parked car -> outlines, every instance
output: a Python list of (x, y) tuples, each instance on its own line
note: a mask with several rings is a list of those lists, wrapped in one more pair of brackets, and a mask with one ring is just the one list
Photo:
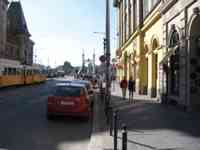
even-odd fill
[(80, 84), (85, 85), (86, 88), (90, 97), (91, 103), (91, 108), (93, 108), (94, 100), (94, 91), (93, 91), (91, 82), (86, 80), (73, 80), (72, 83)]
[(85, 85), (88, 91), (89, 95), (93, 95), (95, 93), (93, 91), (91, 82), (86, 80), (73, 80), (72, 83), (75, 83)]
[(47, 116), (49, 120), (50, 118), (51, 120), (52, 116), (58, 115), (83, 117), (89, 119), (91, 115), (91, 101), (90, 101), (88, 93), (84, 85), (80, 84), (72, 83), (60, 83), (58, 84), (57, 84), (53, 93), (53, 95), (48, 97), (47, 112)]

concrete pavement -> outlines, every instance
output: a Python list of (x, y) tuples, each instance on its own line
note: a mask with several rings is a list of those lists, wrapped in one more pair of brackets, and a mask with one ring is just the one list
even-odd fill
[[(135, 95), (136, 103), (131, 103), (127, 100), (122, 100), (122, 99), (119, 93), (121, 93), (119, 87), (115, 86), (115, 90), (112, 90), (112, 104), (113, 108), (119, 110), (119, 117), (120, 119), (119, 124), (126, 123), (128, 130), (128, 150), (200, 150), (200, 121), (199, 119), (200, 113), (185, 113), (173, 106), (169, 106), (163, 105), (154, 100), (147, 98), (149, 97)], [(103, 118), (101, 119), (97, 119), (95, 123), (101, 125), (101, 126), (96, 127), (104, 130), (98, 132), (94, 131), (94, 133), (98, 133), (95, 140), (95, 137), (96, 136), (92, 136), (94, 139), (91, 140), (95, 141), (100, 141), (97, 147), (93, 147), (93, 150), (102, 150), (113, 149), (113, 137), (109, 136), (108, 130), (108, 126), (97, 122), (102, 122)], [(118, 149), (121, 149), (121, 131), (119, 131), (118, 140)], [(95, 108), (99, 111), (95, 111), (99, 115), (104, 114), (99, 109), (101, 108)], [(96, 104), (96, 107), (101, 105)]]
[(112, 143), (111, 139), (108, 133), (108, 127), (106, 123), (105, 117), (104, 108), (99, 95), (97, 93), (94, 103), (93, 125), (91, 138), (90, 143), (88, 147), (88, 150), (109, 150), (111, 149), (113, 144)]

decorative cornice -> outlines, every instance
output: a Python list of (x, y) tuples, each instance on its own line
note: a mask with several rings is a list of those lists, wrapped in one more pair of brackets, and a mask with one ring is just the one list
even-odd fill
[(122, 51), (125, 49), (126, 49), (127, 45), (128, 47), (130, 43), (134, 41), (132, 40), (135, 40), (136, 37), (141, 34), (140, 30), (138, 29), (133, 33), (132, 33), (129, 39), (124, 43), (123, 43), (119, 49)]

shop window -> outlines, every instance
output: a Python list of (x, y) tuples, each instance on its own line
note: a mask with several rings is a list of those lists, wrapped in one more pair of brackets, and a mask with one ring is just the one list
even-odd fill
[(179, 52), (180, 54), (179, 45), (179, 36), (176, 30), (172, 33), (172, 35), (170, 41), (170, 46), (168, 47), (174, 48), (176, 47), (174, 55), (173, 54), (170, 58), (170, 75), (171, 79), (170, 82), (171, 84), (170, 88), (171, 94), (175, 95), (179, 95), (179, 91), (180, 69), (180, 58), (179, 60), (180, 55)]

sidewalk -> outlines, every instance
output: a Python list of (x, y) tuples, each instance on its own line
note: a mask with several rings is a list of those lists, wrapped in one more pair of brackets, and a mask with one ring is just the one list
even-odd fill
[(88, 148), (88, 150), (112, 150), (113, 143), (112, 142), (112, 137), (110, 137), (108, 131), (108, 127), (106, 123), (106, 119), (102, 102), (101, 101), (100, 96), (97, 96), (99, 94), (97, 94), (94, 102), (93, 123), (91, 139)]
[[(112, 96), (122, 97), (120, 96), (122, 96), (122, 92), (120, 87), (118, 81), (114, 81), (116, 82), (113, 82), (111, 88), (111, 92)], [(155, 101), (158, 99), (154, 98), (150, 98), (149, 96), (145, 95), (139, 95), (135, 93), (134, 94), (134, 99), (141, 100), (149, 100), (147, 101), (151, 100)], [(127, 89), (126, 96), (128, 99), (128, 91)]]
[[(119, 124), (126, 123), (128, 130), (128, 150), (200, 150), (200, 121), (199, 119), (200, 113), (187, 113), (183, 112), (175, 107), (171, 106), (168, 107), (146, 98), (142, 96), (135, 95), (136, 103), (131, 103), (126, 100), (122, 100), (122, 99), (119, 93), (119, 88), (115, 86), (115, 90), (112, 90), (112, 100), (111, 100), (113, 108), (118, 110), (119, 118)], [(109, 150), (113, 149), (113, 137), (109, 136), (108, 127), (105, 128), (105, 123), (103, 132), (99, 132), (98, 137), (99, 145), (98, 149), (92, 149), (95, 150)], [(118, 139), (118, 149), (121, 150), (121, 133), (119, 130)], [(102, 117), (103, 118), (95, 120), (97, 125), (99, 121), (106, 120)], [(103, 124), (99, 124), (100, 126)]]

